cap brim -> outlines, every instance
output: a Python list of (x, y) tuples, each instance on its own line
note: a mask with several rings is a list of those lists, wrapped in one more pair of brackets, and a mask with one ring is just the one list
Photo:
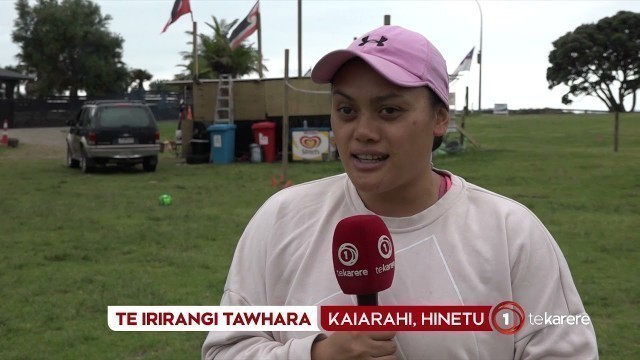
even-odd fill
[(312, 80), (317, 83), (328, 83), (332, 82), (336, 72), (348, 61), (354, 58), (360, 58), (368, 64), (382, 76), (394, 84), (405, 87), (415, 87), (427, 85), (427, 83), (401, 67), (385, 59), (372, 55), (347, 49), (333, 51), (321, 58), (313, 69), (311, 75)]

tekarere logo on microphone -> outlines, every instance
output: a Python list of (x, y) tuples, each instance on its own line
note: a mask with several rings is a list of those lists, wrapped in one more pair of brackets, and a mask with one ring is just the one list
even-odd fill
[(391, 240), (385, 235), (383, 235), (379, 238), (378, 243), (378, 250), (381, 256), (385, 259), (389, 259), (393, 253), (393, 246)]
[(343, 243), (339, 248), (338, 252), (339, 260), (343, 265), (348, 266), (352, 266), (357, 262), (358, 258), (358, 250), (353, 244), (349, 243)]

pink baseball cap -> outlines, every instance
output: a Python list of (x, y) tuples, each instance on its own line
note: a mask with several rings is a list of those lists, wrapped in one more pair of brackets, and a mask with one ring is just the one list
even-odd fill
[(428, 86), (448, 107), (449, 97), (448, 74), (444, 58), (435, 46), (421, 34), (398, 26), (386, 25), (371, 31), (355, 40), (347, 49), (332, 51), (319, 60), (313, 69), (311, 75), (312, 80), (317, 83), (330, 83), (338, 69), (349, 60), (358, 57), (362, 59), (390, 82), (403, 87), (413, 87)]

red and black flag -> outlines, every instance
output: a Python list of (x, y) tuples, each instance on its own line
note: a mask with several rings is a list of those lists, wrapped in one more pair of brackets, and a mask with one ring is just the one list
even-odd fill
[(231, 34), (229, 38), (230, 47), (233, 50), (238, 47), (241, 43), (258, 29), (259, 25), (259, 2), (258, 0), (247, 16), (236, 27)]
[(179, 17), (187, 13), (191, 13), (190, 2), (189, 0), (175, 0), (175, 2), (171, 14), (170, 18), (165, 25), (162, 31), (163, 34), (169, 26), (173, 23), (178, 20)]

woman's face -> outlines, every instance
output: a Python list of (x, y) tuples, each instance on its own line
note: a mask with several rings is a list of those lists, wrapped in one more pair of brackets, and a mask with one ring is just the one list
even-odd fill
[(434, 136), (442, 136), (447, 129), (448, 113), (444, 108), (434, 106), (427, 89), (423, 87), (411, 88), (400, 87), (386, 80), (362, 60), (357, 59), (347, 62), (334, 76), (332, 87), (332, 100), (331, 123), (337, 147), (345, 170), (359, 192), (369, 195), (397, 196), (403, 198), (414, 196), (425, 188), (431, 168), (429, 158)]

